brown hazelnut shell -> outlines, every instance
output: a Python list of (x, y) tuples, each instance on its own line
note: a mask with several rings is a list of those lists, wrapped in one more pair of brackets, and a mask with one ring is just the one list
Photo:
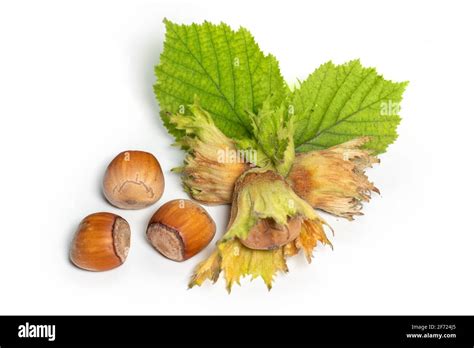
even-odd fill
[(104, 212), (92, 214), (84, 218), (79, 225), (71, 245), (70, 258), (73, 264), (80, 268), (91, 271), (106, 271), (118, 267), (126, 260), (130, 246), (130, 227), (126, 220), (115, 214)]
[(261, 219), (250, 231), (246, 239), (241, 239), (242, 244), (249, 248), (259, 250), (270, 250), (278, 248), (296, 239), (300, 233), (302, 221), (299, 217), (288, 219), (288, 225), (286, 226), (276, 224), (273, 219)]
[(152, 217), (147, 228), (147, 237), (153, 247), (166, 257), (175, 261), (184, 261), (195, 255), (208, 245), (215, 235), (216, 227), (215, 223), (205, 209), (193, 201), (182, 199), (170, 201), (161, 206)]
[(164, 190), (164, 176), (160, 164), (155, 156), (147, 152), (141, 151), (124, 151), (115, 157), (108, 166), (103, 181), (103, 191), (106, 198), (111, 204), (119, 208), (126, 209), (140, 209), (152, 205), (160, 199)]

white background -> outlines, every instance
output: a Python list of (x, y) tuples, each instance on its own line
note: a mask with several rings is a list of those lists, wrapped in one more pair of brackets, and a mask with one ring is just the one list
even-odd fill
[[(145, 0), (71, 1), (0, 1), (0, 184), (0, 314), (421, 314), (474, 314), (474, 255), (472, 145), (474, 130), (473, 10), (471, 1), (400, 1), (149, 1)], [(163, 17), (182, 23), (206, 20), (249, 28), (264, 51), (277, 55), (285, 78), (291, 83), (304, 78), (320, 64), (331, 59), (337, 64), (359, 57), (365, 66), (375, 66), (387, 79), (411, 81), (404, 98), (398, 141), (381, 157), (382, 163), (368, 174), (383, 193), (364, 207), (365, 215), (353, 222), (327, 217), (336, 232), (333, 250), (319, 247), (310, 266), (300, 256), (289, 260), (290, 273), (278, 276), (270, 293), (261, 280), (245, 281), (228, 296), (222, 281), (187, 291), (187, 281), (195, 264), (211, 252), (212, 244), (196, 257), (183, 263), (170, 262), (150, 247), (143, 234), (148, 220), (160, 204), (174, 198), (185, 198), (178, 176), (168, 171), (182, 162), (183, 154), (172, 146), (158, 116), (159, 108), (153, 96), (154, 66), (158, 62), (164, 39)], [(166, 192), (160, 203), (141, 211), (121, 211), (110, 206), (101, 195), (100, 185), (106, 165), (118, 152), (131, 149), (149, 150), (159, 158), (166, 175)], [(77, 225), (84, 216), (95, 211), (109, 211), (121, 214), (132, 226), (132, 247), (127, 262), (115, 271), (92, 273), (77, 269), (68, 262), (68, 247)], [(228, 216), (228, 207), (209, 208), (221, 235)]]

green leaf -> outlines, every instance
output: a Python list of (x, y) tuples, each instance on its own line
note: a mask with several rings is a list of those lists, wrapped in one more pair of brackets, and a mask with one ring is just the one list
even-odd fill
[(355, 60), (342, 65), (335, 65), (331, 62), (322, 65), (311, 74), (291, 96), (290, 104), (294, 109), (295, 135), (294, 139), (297, 153), (327, 148), (361, 136), (369, 136), (371, 140), (364, 146), (376, 153), (383, 153), (389, 144), (393, 143), (397, 137), (396, 129), (400, 121), (399, 108), (403, 92), (408, 82), (397, 83), (386, 80), (372, 68), (363, 68), (359, 61)]
[(256, 113), (266, 99), (272, 94), (279, 105), (288, 93), (288, 89), (280, 73), (277, 60), (272, 55), (264, 55), (247, 29), (241, 28), (234, 32), (229, 26), (223, 23), (216, 25), (206, 22), (202, 24), (179, 25), (165, 19), (166, 33), (164, 48), (159, 65), (154, 68), (157, 79), (154, 90), (161, 107), (161, 115), (168, 130), (179, 139), (184, 134), (169, 123), (169, 115), (179, 112), (184, 113), (184, 108), (193, 103), (194, 97), (198, 95), (202, 107), (212, 115), (215, 124), (226, 136), (237, 139), (250, 137), (251, 132), (248, 112)]

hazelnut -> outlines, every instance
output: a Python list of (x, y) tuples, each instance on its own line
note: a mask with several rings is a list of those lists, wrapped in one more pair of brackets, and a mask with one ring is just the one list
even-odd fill
[(288, 220), (287, 226), (276, 224), (274, 220), (269, 218), (259, 220), (257, 224), (250, 230), (246, 239), (241, 239), (242, 244), (251, 249), (264, 250), (269, 250), (278, 248), (292, 241), (298, 237), (301, 229), (301, 218), (297, 217)]
[(195, 255), (208, 245), (215, 235), (216, 225), (205, 209), (196, 203), (189, 200), (179, 199), (170, 201), (160, 207), (156, 213), (152, 216), (147, 229), (147, 237), (153, 247), (166, 257), (175, 261), (184, 261)]
[(125, 151), (116, 156), (109, 165), (106, 171), (103, 182), (103, 191), (106, 198), (111, 204), (119, 208), (128, 209), (138, 209), (146, 207), (158, 201), (162, 196), (164, 189), (164, 179), (162, 170), (158, 161), (152, 154), (141, 151)]
[(72, 243), (70, 254), (70, 258), (73, 263), (80, 268), (91, 271), (106, 271), (118, 267), (126, 260), (130, 245), (130, 227), (126, 220), (112, 213), (101, 212), (89, 215), (82, 220), (77, 230)]

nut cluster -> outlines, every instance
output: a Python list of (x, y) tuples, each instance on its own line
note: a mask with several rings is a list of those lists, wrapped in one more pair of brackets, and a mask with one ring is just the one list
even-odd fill
[[(168, 258), (177, 261), (183, 261), (195, 255), (208, 245), (214, 236), (216, 228), (215, 223), (206, 211), (200, 205), (188, 200), (173, 200), (163, 205), (152, 217), (146, 232), (147, 237), (153, 247)], [(147, 207), (155, 203), (162, 197), (164, 190), (164, 177), (160, 164), (155, 156), (147, 152), (139, 151), (124, 151), (116, 156), (107, 167), (103, 181), (103, 194), (112, 205), (122, 209), (139, 209)], [(73, 264), (82, 269), (92, 271), (105, 271), (113, 269), (123, 264), (127, 258), (130, 249), (131, 231), (128, 222), (123, 218), (115, 214), (106, 212), (100, 212), (86, 216), (79, 225), (72, 242), (70, 250), (70, 259)]]

